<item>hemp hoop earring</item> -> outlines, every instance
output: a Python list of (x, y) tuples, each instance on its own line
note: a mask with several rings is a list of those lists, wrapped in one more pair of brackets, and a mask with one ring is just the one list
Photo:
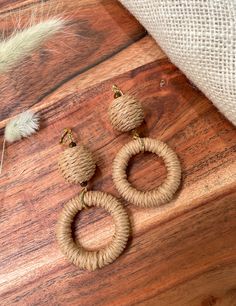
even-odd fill
[[(64, 151), (60, 156), (59, 161), (59, 167), (65, 179), (71, 183), (79, 183), (83, 188), (82, 193), (69, 201), (64, 207), (58, 221), (56, 234), (58, 242), (62, 252), (67, 258), (71, 262), (82, 269), (93, 270), (100, 268), (113, 262), (123, 251), (127, 243), (130, 230), (130, 225), (128, 215), (120, 202), (116, 198), (109, 194), (99, 191), (87, 191), (87, 183), (95, 173), (96, 164), (95, 163), (91, 152), (83, 145), (77, 146), (75, 142), (70, 129), (65, 129), (61, 139), (60, 143), (64, 143), (64, 140), (67, 135), (69, 142), (69, 148)], [(72, 230), (71, 226), (74, 219), (78, 212), (85, 208), (91, 207), (93, 206), (100, 207), (106, 210), (113, 218), (115, 225), (115, 233), (110, 243), (102, 249), (95, 251), (90, 251), (85, 249), (78, 243), (75, 242), (72, 236)]]
[[(179, 186), (181, 178), (181, 168), (179, 160), (175, 152), (165, 143), (159, 140), (148, 138), (141, 138), (135, 129), (141, 125), (144, 119), (143, 109), (139, 101), (134, 97), (128, 94), (124, 94), (116, 85), (113, 85), (114, 99), (109, 109), (109, 118), (114, 129), (124, 132), (132, 131), (134, 139), (125, 145), (120, 150), (117, 154), (113, 162), (113, 167), (112, 174), (114, 183), (118, 191), (127, 201), (140, 207), (156, 207), (171, 200)], [(156, 189), (149, 191), (141, 191), (136, 189), (128, 182), (126, 170), (131, 157), (141, 152), (149, 152), (154, 153), (163, 159), (167, 170), (167, 176), (164, 182)]]

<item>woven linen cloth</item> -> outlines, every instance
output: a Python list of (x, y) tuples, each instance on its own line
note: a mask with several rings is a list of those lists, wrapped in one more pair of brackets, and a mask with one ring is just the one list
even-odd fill
[(215, 105), (235, 126), (236, 124), (236, 0), (120, 0), (127, 9), (131, 11), (155, 39), (173, 63), (181, 69), (184, 73)]

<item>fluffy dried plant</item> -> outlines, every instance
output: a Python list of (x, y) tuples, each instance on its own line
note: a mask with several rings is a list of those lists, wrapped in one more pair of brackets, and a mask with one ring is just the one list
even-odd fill
[(0, 168), (0, 173), (1, 175), (3, 165), (3, 161), (4, 157), (6, 142), (10, 142), (11, 143), (20, 140), (21, 138), (28, 137), (36, 132), (39, 128), (39, 116), (31, 111), (25, 111), (9, 121), (6, 126), (5, 129), (3, 144), (3, 145)]
[(32, 134), (36, 132), (39, 128), (39, 116), (31, 111), (25, 111), (9, 121), (5, 128), (5, 134), (4, 134), (6, 141), (11, 143), (21, 139), (21, 138), (30, 136)]
[(38, 48), (47, 40), (53, 35), (58, 32), (62, 29), (64, 25), (64, 21), (60, 18), (52, 18), (47, 20), (40, 22), (25, 29), (15, 31), (9, 38), (4, 40), (0, 42), (0, 73), (6, 73), (18, 64), (35, 50)]

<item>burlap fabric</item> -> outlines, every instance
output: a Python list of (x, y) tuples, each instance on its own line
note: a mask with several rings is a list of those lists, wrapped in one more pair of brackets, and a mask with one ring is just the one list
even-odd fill
[(120, 0), (138, 19), (156, 40), (174, 64), (180, 68), (185, 74), (215, 105), (230, 121), (236, 125), (236, 0), (127, 0)]

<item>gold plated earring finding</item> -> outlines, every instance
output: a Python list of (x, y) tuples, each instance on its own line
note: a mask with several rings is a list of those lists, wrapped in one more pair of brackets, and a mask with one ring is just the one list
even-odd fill
[[(179, 160), (175, 152), (166, 144), (160, 140), (140, 137), (136, 130), (142, 123), (144, 119), (143, 109), (140, 102), (134, 97), (128, 94), (124, 94), (115, 84), (113, 87), (114, 95), (114, 99), (109, 108), (109, 115), (110, 121), (114, 129), (124, 132), (132, 131), (134, 139), (122, 147), (116, 156), (113, 162), (113, 169), (112, 174), (114, 183), (118, 191), (124, 199), (133, 204), (142, 207), (156, 207), (171, 200), (179, 186), (181, 178), (181, 168)], [(126, 170), (131, 157), (141, 152), (149, 152), (154, 153), (163, 159), (167, 170), (167, 176), (164, 182), (156, 189), (149, 191), (142, 191), (138, 190), (131, 185), (128, 180)]]
[[(99, 191), (88, 191), (87, 182), (91, 179), (95, 172), (96, 166), (92, 153), (83, 145), (79, 145), (77, 146), (70, 129), (65, 129), (61, 139), (60, 143), (64, 143), (69, 139), (69, 148), (62, 153), (59, 159), (59, 167), (63, 176), (68, 182), (75, 183), (79, 183), (83, 188), (81, 193), (66, 204), (63, 209), (58, 220), (56, 236), (61, 250), (68, 260), (77, 266), (82, 269), (93, 270), (100, 268), (113, 262), (123, 251), (126, 246), (128, 240), (130, 229), (130, 225), (128, 215), (120, 202), (116, 198), (109, 194)], [(90, 251), (83, 248), (80, 244), (75, 242), (73, 238), (71, 225), (78, 212), (85, 208), (91, 207), (93, 206), (100, 207), (106, 210), (113, 218), (115, 225), (115, 233), (110, 243), (102, 249), (95, 251)]]

